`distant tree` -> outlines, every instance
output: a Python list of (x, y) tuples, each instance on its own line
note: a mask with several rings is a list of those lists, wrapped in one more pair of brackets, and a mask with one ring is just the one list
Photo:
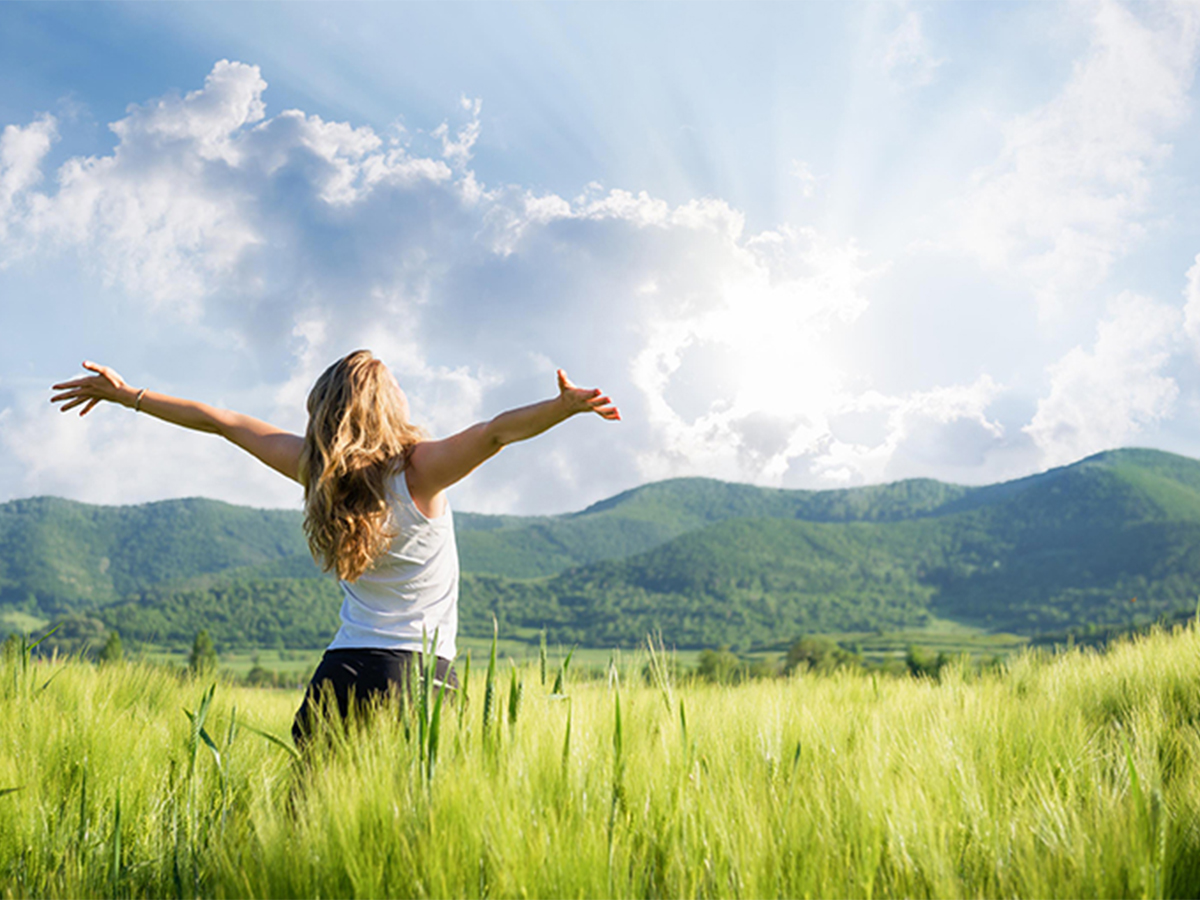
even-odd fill
[(763, 657), (754, 659), (747, 664), (745, 670), (747, 677), (754, 679), (763, 679), (777, 677), (780, 673), (779, 661), (773, 657), (770, 658)]
[(201, 675), (213, 672), (217, 668), (218, 657), (215, 647), (207, 629), (202, 629), (196, 635), (189, 660), (189, 668), (195, 675)]
[(115, 630), (109, 631), (109, 633), (106, 641), (97, 658), (100, 663), (115, 663), (120, 662), (123, 658), (123, 648), (119, 633)]
[(935, 678), (939, 677), (941, 670), (949, 662), (949, 658), (944, 652), (940, 652), (934, 657), (932, 653), (914, 645), (908, 645), (905, 660), (911, 675), (918, 677), (925, 676)]
[(250, 686), (263, 687), (274, 687), (278, 685), (280, 680), (278, 673), (267, 669), (256, 663), (248, 672), (245, 678), (245, 683)]
[(784, 667), (785, 673), (791, 673), (798, 669), (822, 673), (830, 672), (838, 668), (861, 665), (861, 658), (857, 653), (846, 650), (829, 639), (809, 636), (800, 638), (789, 647)]
[(786, 671), (791, 672), (797, 669), (808, 670), (823, 670), (826, 666), (826, 662), (833, 654), (835, 646), (832, 642), (825, 639), (813, 637), (802, 637), (794, 642), (788, 649), (785, 666)]
[(721, 684), (729, 684), (739, 679), (742, 664), (738, 657), (726, 647), (722, 647), (716, 650), (706, 649), (701, 651), (698, 658), (697, 674), (705, 680)]
[(93, 617), (76, 614), (64, 617), (56, 628), (40, 643), (34, 652), (38, 655), (44, 657), (80, 654), (94, 655), (97, 647), (101, 647), (108, 631), (104, 623)]

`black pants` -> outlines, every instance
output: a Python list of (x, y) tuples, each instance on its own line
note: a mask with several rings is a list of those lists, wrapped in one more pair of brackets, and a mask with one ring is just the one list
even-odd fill
[[(309, 684), (292, 726), (292, 737), (297, 746), (305, 744), (314, 732), (323, 695), (336, 704), (337, 711), (343, 721), (349, 716), (352, 701), (358, 711), (374, 702), (396, 697), (402, 702), (410, 699), (414, 672), (421, 665), (422, 655), (418, 652), (398, 650), (363, 649), (338, 649), (326, 651)], [(436, 692), (444, 685), (448, 696), (457, 692), (458, 678), (450, 660), (438, 657), (433, 687)]]

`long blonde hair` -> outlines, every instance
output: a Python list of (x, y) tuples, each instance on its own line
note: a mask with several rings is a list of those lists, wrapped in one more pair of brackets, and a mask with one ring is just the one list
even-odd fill
[(300, 477), (305, 489), (305, 530), (312, 555), (326, 571), (335, 570), (340, 580), (355, 581), (383, 553), (394, 536), (389, 527), (389, 481), (405, 467), (410, 450), (425, 436), (423, 431), (409, 422), (400, 393), (384, 364), (367, 350), (358, 350), (333, 363), (316, 381), (306, 400), (309, 418), (299, 463)]

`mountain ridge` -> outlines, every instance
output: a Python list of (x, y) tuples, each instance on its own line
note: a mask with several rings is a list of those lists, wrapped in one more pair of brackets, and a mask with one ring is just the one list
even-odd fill
[[(518, 630), (546, 628), (559, 640), (587, 643), (638, 640), (649, 630), (671, 631), (678, 646), (708, 644), (737, 632), (753, 642), (781, 629), (821, 631), (918, 625), (932, 616), (1026, 633), (1169, 611), (1200, 589), (1200, 461), (1160, 451), (1128, 447), (1093, 455), (1075, 463), (994, 485), (966, 486), (921, 479), (822, 491), (776, 489), (690, 478), (649, 483), (563, 515), (524, 517), (455, 513), (463, 570), (463, 631), (489, 633), (491, 616)], [(261, 595), (275, 597), (304, 620), (306, 641), (336, 618), (336, 587), (308, 558), (299, 511), (255, 509), (196, 498), (120, 507), (91, 506), (57, 498), (27, 498), (0, 504), (0, 607), (51, 616), (87, 613), (136, 630), (138, 621), (177, 622), (189, 607), (228, 610), (229, 636), (238, 628), (287, 644), (288, 625), (268, 605), (239, 627), (236, 606)]]

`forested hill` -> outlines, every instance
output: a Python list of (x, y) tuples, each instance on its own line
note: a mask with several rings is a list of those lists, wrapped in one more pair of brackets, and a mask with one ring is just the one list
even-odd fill
[[(95, 506), (49, 496), (0, 503), (0, 605), (35, 603), (48, 613), (104, 605), (144, 589), (247, 566), (263, 566), (262, 575), (315, 578), (319, 574), (308, 555), (300, 511), (251, 509), (197, 497), (131, 506)], [(634, 489), (576, 513), (549, 517), (493, 516), (455, 512), (463, 572), (526, 578), (554, 574), (575, 565), (635, 555), (680, 535), (729, 518), (781, 518), (819, 521), (896, 520), (926, 514), (971, 490), (923, 479), (865, 488), (821, 492), (775, 490), (695, 478), (661, 482)]]
[(679, 536), (730, 519), (780, 519), (818, 522), (901, 521), (935, 514), (970, 495), (974, 489), (921, 478), (887, 485), (824, 491), (770, 489), (699, 478), (683, 478), (649, 484), (618, 495), (573, 514), (540, 518), (458, 515), (459, 547), (465, 572), (527, 578), (555, 574), (571, 566), (630, 556), (647, 550)]
[[(924, 480), (832, 491), (773, 490), (701, 479), (679, 479), (642, 486), (573, 514), (550, 517), (456, 515), (464, 571), (463, 626), (466, 632), (488, 633), (493, 612), (510, 635), (546, 627), (553, 639), (595, 646), (636, 642), (656, 628), (678, 646), (766, 642), (794, 633), (917, 626), (931, 615), (1026, 633), (1123, 621), (1175, 609), (1200, 595), (1200, 461), (1155, 451), (1129, 449), (1100, 454), (1069, 466), (1004, 484), (971, 488)], [(180, 641), (206, 623), (225, 644), (319, 645), (336, 628), (337, 590), (307, 557), (298, 512), (242, 508), (205, 500), (183, 500), (129, 507), (95, 507), (48, 497), (0, 504), (0, 611), (19, 609), (49, 618), (82, 611), (134, 638)]]
[(48, 615), (107, 604), (147, 587), (307, 553), (300, 512), (251, 509), (205, 499), (174, 500), (135, 506), (96, 506), (50, 497), (39, 497), (0, 504), (0, 605), (35, 605)]

